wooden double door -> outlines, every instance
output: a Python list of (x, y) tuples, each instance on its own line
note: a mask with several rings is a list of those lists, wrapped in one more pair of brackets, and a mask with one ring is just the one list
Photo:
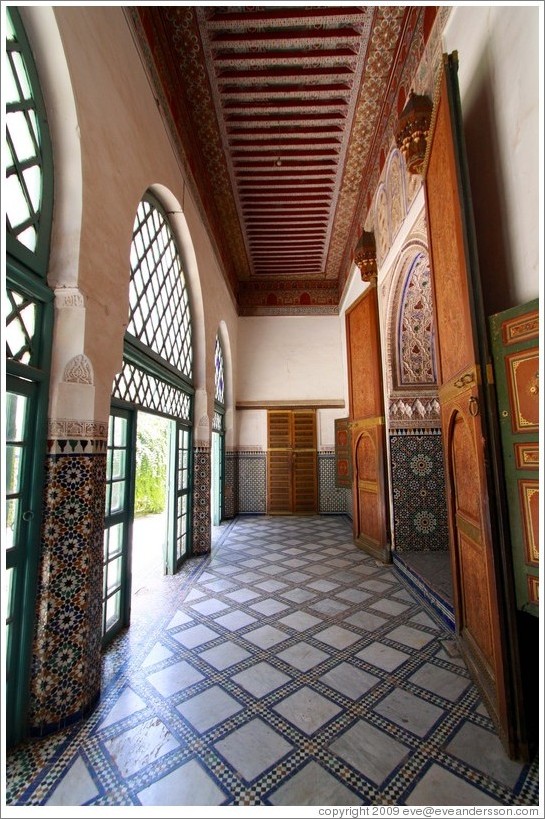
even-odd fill
[(268, 514), (312, 514), (317, 512), (317, 459), (316, 436), (316, 411), (311, 409), (268, 410), (267, 506)]
[(479, 275), (457, 79), (457, 55), (444, 55), (440, 89), (435, 108), (424, 178), (436, 318), (440, 402), (445, 466), (457, 639), (470, 673), (478, 686), (510, 756), (528, 758), (527, 732), (522, 709), (521, 675), (514, 611), (512, 565), (501, 492), (502, 466), (498, 446), (496, 394)]

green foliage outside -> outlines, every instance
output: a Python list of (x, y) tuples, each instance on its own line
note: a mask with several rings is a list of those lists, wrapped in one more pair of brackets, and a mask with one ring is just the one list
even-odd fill
[(137, 424), (137, 457), (135, 489), (135, 515), (157, 514), (164, 511), (166, 503), (166, 489), (168, 458), (168, 423), (165, 419), (155, 416), (139, 413)]

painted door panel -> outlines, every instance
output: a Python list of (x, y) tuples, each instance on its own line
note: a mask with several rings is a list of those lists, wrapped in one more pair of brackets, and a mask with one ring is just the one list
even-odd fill
[(500, 421), (503, 459), (515, 579), (517, 608), (535, 617), (539, 615), (539, 355), (539, 320), (538, 299), (492, 316), (489, 320)]

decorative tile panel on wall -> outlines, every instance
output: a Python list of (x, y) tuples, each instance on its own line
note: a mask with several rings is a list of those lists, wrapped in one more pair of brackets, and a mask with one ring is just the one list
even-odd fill
[[(44, 512), (41, 541), (41, 555), (37, 591), (37, 611), (31, 671), (29, 721), (31, 734), (44, 734), (63, 727), (88, 713), (99, 698), (101, 677), (102, 566), (106, 472), (107, 425), (88, 422), (83, 428), (73, 428), (71, 438), (49, 438), (44, 491)], [(91, 437), (93, 432), (105, 435), (98, 438)]]
[(346, 497), (350, 490), (343, 488), (337, 488), (335, 485), (336, 467), (335, 462), (335, 451), (318, 451), (318, 478), (319, 500), (319, 513), (323, 514), (328, 513), (346, 513)]
[(224, 507), (223, 514), (225, 519), (230, 519), (235, 516), (238, 505), (237, 495), (238, 479), (238, 470), (237, 453), (233, 451), (226, 451), (224, 465)]
[(442, 438), (439, 430), (433, 431), (411, 429), (407, 435), (400, 430), (392, 432), (390, 436), (391, 471), (394, 523), (393, 528), (395, 547), (396, 551), (448, 551), (448, 526), (445, 490)]
[(267, 461), (266, 453), (259, 450), (238, 452), (238, 513), (242, 514), (246, 513), (265, 514), (267, 510), (266, 483)]
[(194, 446), (193, 471), (193, 516), (192, 551), (193, 555), (210, 553), (211, 547), (211, 465), (210, 446)]

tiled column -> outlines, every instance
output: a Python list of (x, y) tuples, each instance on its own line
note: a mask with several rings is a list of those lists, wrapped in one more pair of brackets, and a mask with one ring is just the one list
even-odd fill
[(267, 491), (266, 487), (267, 467), (267, 453), (257, 449), (239, 450), (238, 455), (238, 513), (265, 514), (267, 507)]
[(319, 511), (321, 514), (334, 513), (347, 513), (347, 496), (350, 491), (344, 488), (335, 487), (335, 450), (323, 450), (318, 453), (318, 465)]
[(393, 429), (390, 436), (391, 474), (394, 520), (395, 544), (397, 552), (432, 551), (448, 551), (448, 527), (441, 429)]
[(226, 450), (225, 455), (224, 490), (224, 518), (229, 519), (235, 517), (238, 507), (237, 489), (238, 487), (238, 463), (236, 451)]
[(211, 549), (211, 464), (210, 446), (206, 445), (198, 445), (194, 447), (193, 492), (193, 522), (192, 545), (192, 554), (196, 555), (209, 553)]
[(37, 615), (32, 662), (29, 718), (31, 734), (44, 734), (63, 727), (85, 715), (96, 703), (100, 695), (101, 663), (102, 565), (107, 435), (107, 424), (65, 421), (51, 424), (47, 452), (40, 564), (37, 597)]

